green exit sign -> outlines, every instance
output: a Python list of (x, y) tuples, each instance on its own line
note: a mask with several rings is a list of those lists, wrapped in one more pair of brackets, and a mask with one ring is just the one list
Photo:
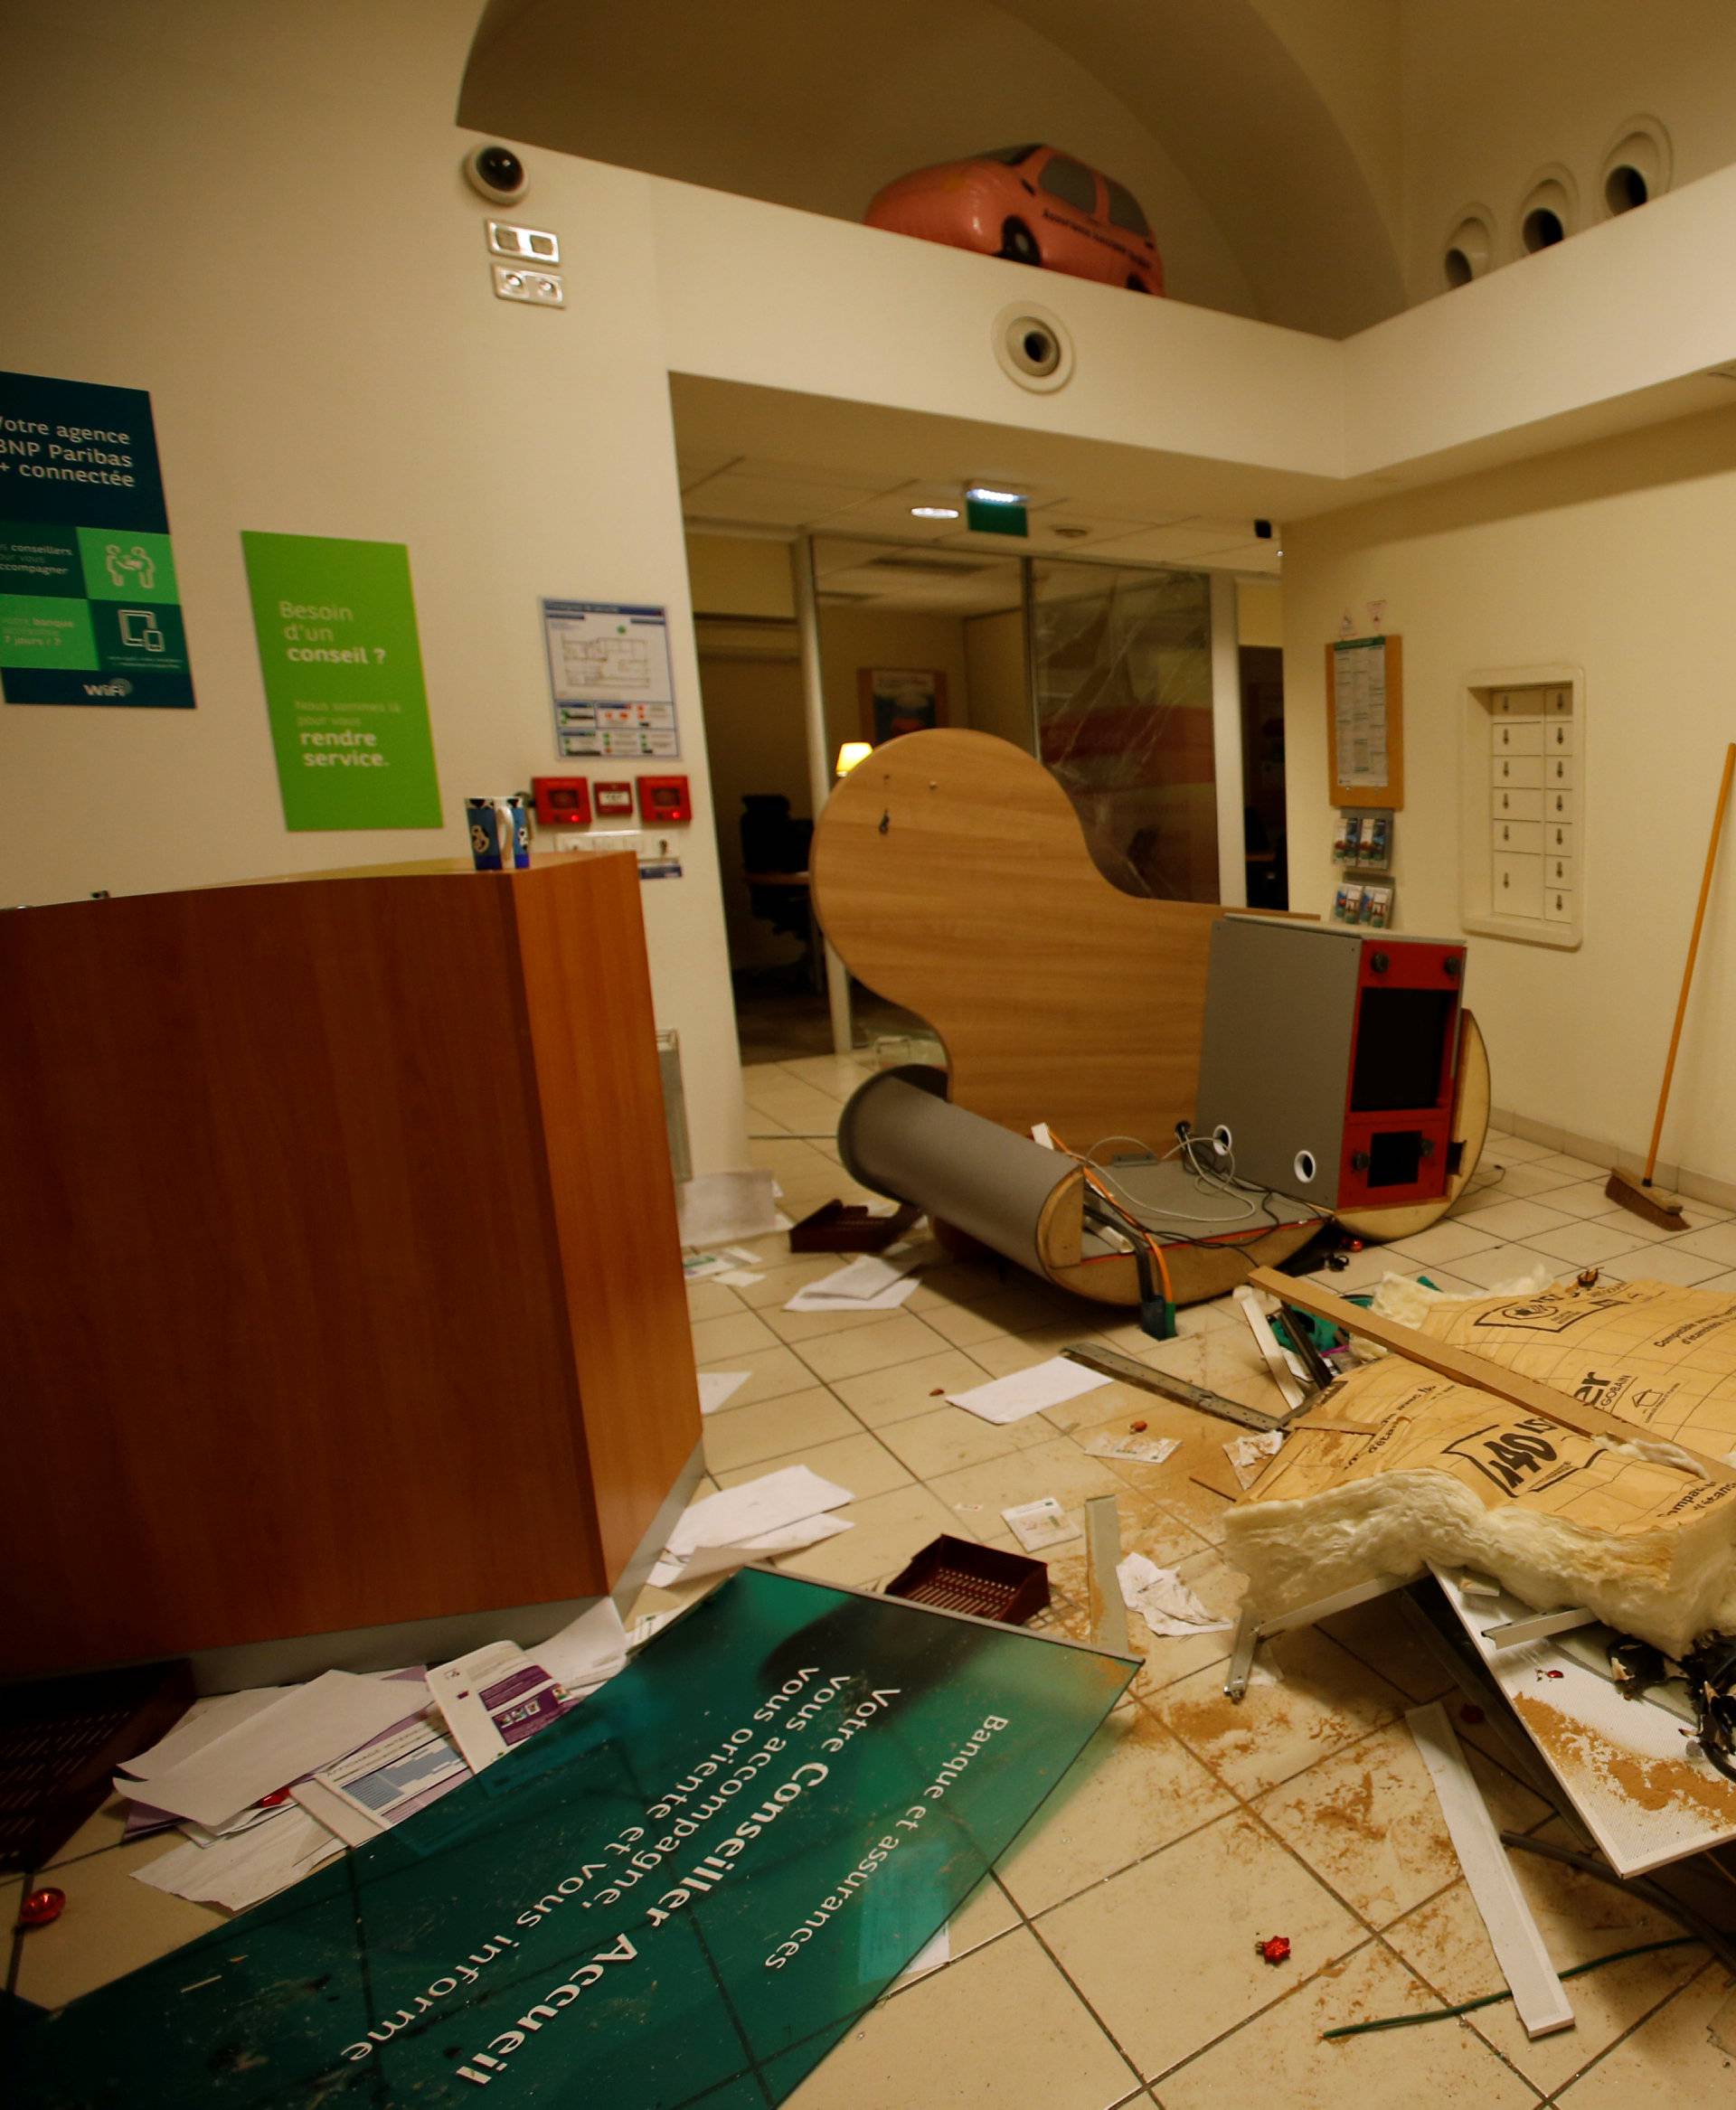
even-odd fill
[(967, 497), (967, 525), (972, 532), (1023, 537), (1028, 537), (1028, 513), (1024, 504), (986, 502)]

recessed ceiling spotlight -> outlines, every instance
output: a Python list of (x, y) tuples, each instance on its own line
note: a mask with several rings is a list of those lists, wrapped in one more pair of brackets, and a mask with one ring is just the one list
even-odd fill
[(1026, 504), (1025, 495), (995, 487), (982, 485), (967, 486), (965, 495), (968, 501), (985, 504), (1020, 505)]
[(952, 506), (922, 504), (910, 507), (910, 511), (912, 517), (935, 520), (957, 520), (960, 515), (959, 509)]

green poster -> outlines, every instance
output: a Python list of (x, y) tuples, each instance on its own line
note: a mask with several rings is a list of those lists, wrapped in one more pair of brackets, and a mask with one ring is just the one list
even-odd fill
[(397, 543), (243, 532), (242, 542), (287, 825), (290, 831), (439, 827), (441, 813), (407, 549)]
[(194, 699), (149, 397), (142, 391), (6, 372), (0, 374), (0, 691), (7, 703), (192, 708)]
[(179, 1951), (59, 2011), (24, 2021), (0, 2052), (15, 2110), (333, 2110), (495, 2103), (623, 2110), (765, 2110), (788, 2097), (966, 1898), (1025, 1826), (1131, 1681), (1135, 1662), (1037, 1634), (765, 1570), (742, 1571), (656, 1637), (618, 1678), (469, 1782), (391, 1832)]

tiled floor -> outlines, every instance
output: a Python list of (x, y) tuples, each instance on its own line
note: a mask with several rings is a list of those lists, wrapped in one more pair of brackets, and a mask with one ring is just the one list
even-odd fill
[[(1446, 1683), (1391, 1606), (1377, 1603), (1272, 1645), (1275, 1671), (1232, 1708), (1220, 1691), (1229, 1634), (1159, 1640), (1136, 1620), (1142, 1672), (1061, 1788), (953, 1923), (954, 1962), (881, 2003), (790, 2098), (797, 2110), (1237, 2110), (1274, 2096), (1289, 2110), (1504, 2110), (1548, 2102), (1570, 2110), (1642, 2110), (1736, 2100), (1736, 2064), (1706, 2032), (1731, 1982), (1698, 1945), (1636, 1958), (1572, 1983), (1577, 2027), (1532, 2045), (1505, 2005), (1424, 2028), (1322, 2042), (1326, 2028), (1464, 2000), (1502, 1983), (1401, 1716)], [(1045, 1291), (1014, 1270), (933, 1259), (903, 1311), (837, 1319), (782, 1310), (793, 1290), (836, 1263), (790, 1259), (782, 1236), (757, 1241), (766, 1279), (741, 1290), (702, 1281), (688, 1291), (698, 1362), (752, 1374), (705, 1430), (710, 1490), (800, 1461), (854, 1490), (850, 1531), (780, 1563), (793, 1571), (873, 1588), (940, 1531), (1012, 1547), (1002, 1509), (1048, 1493), (1075, 1509), (1097, 1492), (1118, 1496), (1124, 1545), (1178, 1568), (1210, 1606), (1232, 1615), (1242, 1580), (1216, 1550), (1226, 1502), (1195, 1480), (1231, 1431), (1139, 1389), (1113, 1385), (1010, 1428), (993, 1427), (945, 1403), (944, 1390), (1022, 1368), (1087, 1333), (1235, 1397), (1272, 1404), (1269, 1383), (1233, 1304), (1192, 1309), (1176, 1342), (1152, 1342), (1115, 1312)], [(1666, 1239), (1603, 1201), (1599, 1168), (1515, 1138), (1495, 1136), (1469, 1195), (1447, 1220), (1403, 1245), (1360, 1254), (1330, 1285), (1358, 1288), (1393, 1268), (1462, 1292), (1583, 1266), (1736, 1290), (1736, 1220), (1691, 1204), (1687, 1232)], [(217, 1917), (127, 1879), (162, 1843), (118, 1847), (113, 1817), (99, 1815), (53, 1870), (71, 1904), (61, 1922), (18, 1939), (13, 1983), (25, 1997), (57, 2003), (192, 1937)], [(755, 1160), (775, 1173), (792, 1217), (853, 1189), (829, 1137), (862, 1069), (824, 1054), (748, 1069)], [(1552, 1955), (1563, 1965), (1676, 1931), (1646, 1907), (1552, 1862), (1514, 1857)], [(1507, 1766), (1489, 1728), (1461, 1725), (1480, 1785), (1503, 1825), (1545, 1830), (1553, 1813)], [(1138, 1419), (1183, 1446), (1159, 1467), (1090, 1457), (1086, 1441)], [(1084, 1636), (1083, 1559), (1066, 1547), (1050, 1562), (1056, 1626)], [(1269, 1967), (1254, 1944), (1279, 1932), (1293, 1943), (1289, 1963)], [(646, 1591), (639, 1611), (685, 1602), (694, 1592)]]

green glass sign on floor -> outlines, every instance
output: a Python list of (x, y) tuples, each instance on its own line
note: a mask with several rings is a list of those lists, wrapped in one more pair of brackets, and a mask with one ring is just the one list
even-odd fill
[(191, 709), (194, 700), (149, 395), (142, 391), (4, 372), (0, 376), (0, 691), (7, 703)]
[(241, 537), (287, 827), (292, 832), (439, 827), (441, 811), (407, 549), (399, 543), (245, 532)]
[(783, 2102), (957, 1908), (1028, 1822), (1131, 1681), (1136, 1663), (1066, 1643), (771, 1572), (747, 1570), (656, 1637), (627, 1670), (551, 1729), (401, 1828), (152, 1966), (16, 2030), (4, 2051), (14, 2105), (36, 2110), (298, 2110), (302, 2105), (440, 2105), (472, 2102), (594, 2105), (600, 2110), (762, 2110)]

